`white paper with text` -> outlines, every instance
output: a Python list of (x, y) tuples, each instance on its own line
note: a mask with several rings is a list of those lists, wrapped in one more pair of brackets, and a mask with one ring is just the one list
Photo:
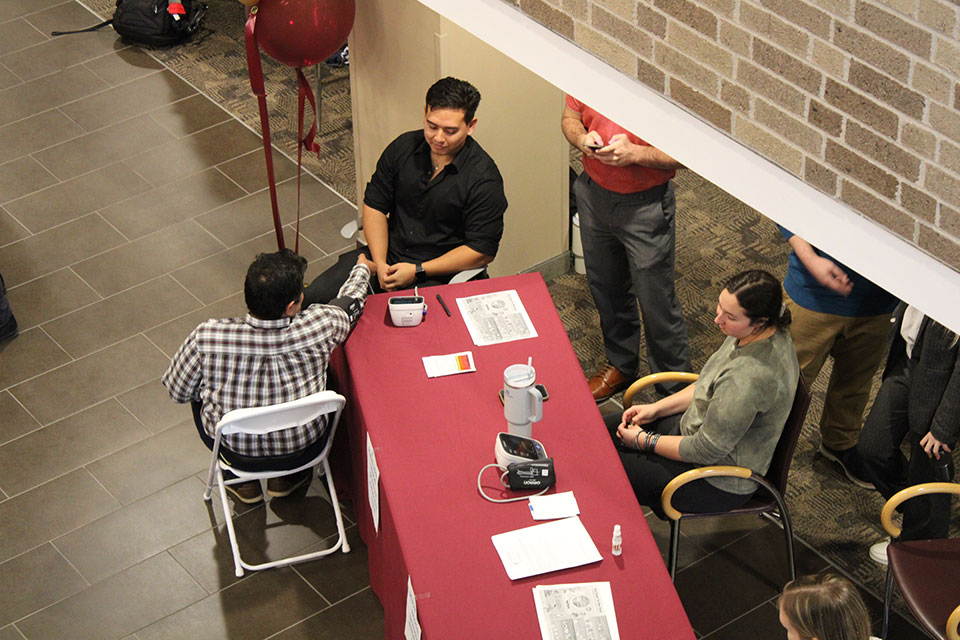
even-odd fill
[(594, 543), (578, 517), (571, 517), (492, 536), (492, 540), (510, 580), (514, 580), (600, 561), (602, 558)]
[(551, 585), (539, 585), (533, 588), (534, 599), (543, 640), (620, 640), (611, 587), (609, 582), (593, 582), (589, 583)]
[(369, 433), (367, 433), (366, 443), (367, 451), (367, 469), (368, 491), (368, 500), (375, 530), (379, 535), (379, 521), (380, 517), (379, 498), (379, 480), (380, 474), (375, 453)]
[(536, 337), (538, 335), (524, 307), (516, 290), (509, 290), (455, 299), (474, 343), (478, 346), (483, 346)]
[(421, 640), (422, 632), (418, 619), (416, 600), (415, 594), (412, 585), (412, 578), (408, 575), (404, 636), (405, 640)]

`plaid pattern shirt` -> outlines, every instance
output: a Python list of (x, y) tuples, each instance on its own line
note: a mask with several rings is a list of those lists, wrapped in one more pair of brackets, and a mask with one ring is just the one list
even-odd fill
[[(348, 313), (337, 306), (315, 304), (291, 318), (264, 320), (248, 315), (244, 318), (212, 319), (201, 324), (189, 335), (173, 358), (161, 381), (176, 402), (185, 403), (197, 400), (202, 401), (202, 423), (212, 439), (217, 425), (223, 415), (234, 409), (264, 406), (294, 400), (325, 389), (327, 365), (332, 351), (346, 340), (351, 329)], [(247, 456), (273, 456), (296, 453), (322, 437), (326, 423), (324, 417), (314, 422), (262, 436), (235, 434), (224, 437), (223, 444), (232, 451)], [(362, 307), (367, 295), (370, 272), (366, 266), (357, 265), (337, 295), (359, 299)]]

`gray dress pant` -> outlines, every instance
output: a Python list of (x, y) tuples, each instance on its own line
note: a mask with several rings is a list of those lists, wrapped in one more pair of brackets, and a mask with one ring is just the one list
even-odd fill
[[(675, 291), (674, 274), (675, 232), (675, 205), (674, 188), (670, 182), (643, 192), (624, 194), (612, 192), (596, 184), (585, 172), (576, 181), (574, 189), (577, 202), (587, 278), (599, 314), (607, 361), (626, 375), (636, 376), (639, 372), (639, 348), (641, 337), (641, 317), (646, 340), (648, 367), (651, 373), (666, 371), (692, 371), (687, 335), (681, 307)], [(677, 391), (686, 384), (657, 387), (661, 393)]]

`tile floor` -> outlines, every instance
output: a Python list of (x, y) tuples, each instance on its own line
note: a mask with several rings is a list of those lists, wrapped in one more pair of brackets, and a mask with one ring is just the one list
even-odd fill
[[(59, 0), (0, 0), (0, 266), (22, 334), (0, 348), (0, 639), (302, 638), (382, 638), (382, 609), (369, 588), (364, 548), (350, 527), (354, 552), (299, 566), (234, 579), (220, 511), (200, 500), (208, 454), (195, 434), (189, 410), (168, 400), (158, 380), (182, 338), (202, 319), (242, 314), (241, 277), (254, 253), (274, 248), (259, 137), (142, 51), (122, 46), (111, 30), (57, 39), (45, 35), (52, 29), (81, 28), (97, 21), (81, 5)], [(776, 622), (775, 596), (786, 575), (779, 530), (757, 518), (687, 525), (677, 586), (695, 629), (703, 638), (783, 637)], [(335, 532), (322, 487), (315, 481), (307, 492), (264, 506), (233, 505), (242, 546), (254, 557), (270, 557), (320, 545)], [(346, 244), (337, 231), (356, 214), (351, 205), (314, 179), (304, 182), (304, 255), (312, 262), (309, 276), (320, 272)], [(281, 206), (289, 234), (295, 200), (294, 165), (278, 155)], [(824, 570), (828, 563), (803, 547), (798, 557), (803, 572)], [(899, 619), (896, 639), (924, 637)], [(668, 528), (651, 517), (651, 526), (664, 546)]]

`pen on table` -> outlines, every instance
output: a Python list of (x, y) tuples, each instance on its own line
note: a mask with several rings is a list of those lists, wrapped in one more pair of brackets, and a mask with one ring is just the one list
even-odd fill
[(449, 309), (442, 298), (439, 293), (435, 295), (437, 299), (440, 304), (448, 317), (451, 317), (451, 313)]

